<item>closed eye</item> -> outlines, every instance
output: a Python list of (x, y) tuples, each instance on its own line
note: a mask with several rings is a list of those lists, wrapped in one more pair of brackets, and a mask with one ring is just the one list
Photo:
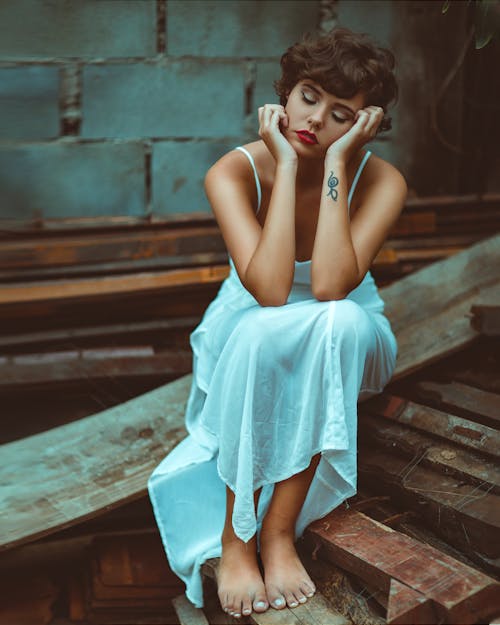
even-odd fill
[[(302, 90), (302, 100), (308, 104), (312, 105), (316, 103), (316, 101), (308, 98)], [(332, 115), (335, 120), (336, 121), (341, 124), (345, 124), (348, 120), (344, 118), (339, 117), (333, 112), (332, 111)]]

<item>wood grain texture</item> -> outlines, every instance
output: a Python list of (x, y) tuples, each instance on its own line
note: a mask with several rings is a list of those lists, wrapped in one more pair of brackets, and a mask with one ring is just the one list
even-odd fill
[[(500, 583), (484, 574), (462, 563), (432, 547), (419, 542), (378, 522), (359, 512), (338, 508), (331, 513), (310, 525), (306, 531), (321, 545), (321, 554), (335, 564), (361, 577), (389, 594), (393, 579), (413, 590), (432, 602), (441, 623), (459, 623), (463, 625), (477, 623), (480, 619), (496, 615), (500, 609)], [(388, 611), (392, 613), (393, 607), (389, 601)]]
[(27, 438), (4, 445), (0, 449), (0, 549), (6, 549), (46, 535), (95, 516), (146, 494), (148, 479), (154, 468), (175, 445), (186, 436), (184, 413), (191, 380), (189, 375), (103, 412)]

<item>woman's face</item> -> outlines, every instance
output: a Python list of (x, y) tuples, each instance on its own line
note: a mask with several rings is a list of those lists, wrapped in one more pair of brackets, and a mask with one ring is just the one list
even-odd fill
[[(288, 127), (282, 130), (286, 138), (293, 146), (299, 155), (312, 158), (324, 155), (332, 143), (348, 132), (355, 122), (355, 116), (358, 110), (364, 107), (364, 94), (360, 92), (350, 99), (343, 99), (323, 90), (320, 85), (309, 79), (305, 79), (298, 82), (289, 94), (285, 109), (288, 116)], [(307, 142), (308, 137), (299, 133), (304, 130), (314, 134), (317, 142)]]

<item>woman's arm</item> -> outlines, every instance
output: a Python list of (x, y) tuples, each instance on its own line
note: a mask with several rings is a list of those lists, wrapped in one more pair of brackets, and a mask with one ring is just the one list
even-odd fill
[(255, 298), (261, 306), (277, 306), (286, 303), (293, 279), (295, 252), (295, 182), (296, 166), (285, 164), (277, 166), (274, 185), (265, 222), (263, 228), (258, 222), (252, 202), (255, 186), (255, 181), (246, 157), (239, 152), (233, 152), (226, 155), (209, 169), (205, 177), (205, 191), (230, 255), (243, 285)]
[(359, 206), (351, 220), (348, 213), (348, 199), (346, 173), (346, 164), (351, 156), (376, 135), (377, 128), (384, 116), (381, 107), (370, 106), (357, 112), (355, 125), (331, 145), (326, 154), (320, 209), (312, 257), (311, 276), (312, 291), (316, 298), (322, 300), (342, 299), (361, 282), (400, 214), (408, 192), (406, 182), (398, 170), (388, 163), (379, 160), (376, 167), (366, 167), (373, 171), (363, 186), (363, 195)]
[(297, 168), (297, 154), (278, 128), (281, 120), (285, 127), (289, 119), (281, 105), (266, 105), (259, 108), (259, 133), (276, 162), (275, 178), (270, 201), (263, 228), (259, 223), (251, 206), (250, 196), (255, 185), (254, 181), (249, 182), (249, 169), (247, 161), (243, 170), (242, 156), (231, 153), (225, 156), (209, 170), (205, 179), (205, 189), (230, 254), (242, 283), (262, 306), (278, 306), (286, 303), (292, 286), (295, 267), (295, 188)]
[(325, 160), (325, 170), (319, 216), (312, 258), (311, 277), (313, 293), (318, 300), (342, 299), (361, 282), (402, 211), (407, 194), (406, 181), (396, 168), (387, 163), (378, 166), (378, 172), (374, 179), (365, 186), (360, 204), (351, 221), (348, 212), (346, 173), (345, 161), (336, 157), (330, 157)]

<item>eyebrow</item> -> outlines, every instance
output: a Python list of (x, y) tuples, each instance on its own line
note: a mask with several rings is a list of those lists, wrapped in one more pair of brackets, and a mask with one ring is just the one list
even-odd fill
[[(354, 116), (355, 116), (355, 112), (349, 107), (346, 105), (339, 102), (335, 102), (334, 106), (342, 108), (346, 110), (352, 114)], [(305, 83), (304, 86), (308, 87), (319, 95), (321, 96), (322, 95), (320, 91), (309, 83)]]

